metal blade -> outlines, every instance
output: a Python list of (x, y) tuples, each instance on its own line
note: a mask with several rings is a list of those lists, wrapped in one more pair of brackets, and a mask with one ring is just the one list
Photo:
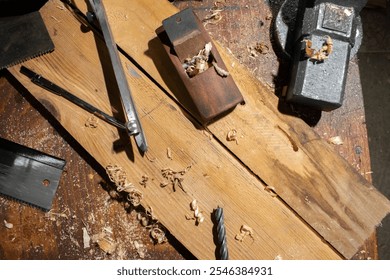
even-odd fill
[(12, 142), (4, 139), (0, 138), (0, 193), (2, 194), (38, 207), (46, 210), (50, 210), (53, 198), (57, 189), (62, 172), (65, 165), (65, 161), (48, 155), (21, 145)]
[(134, 102), (132, 98), (131, 93), (119, 56), (118, 50), (111, 31), (103, 4), (101, 0), (88, 0), (93, 10), (94, 15), (99, 23), (109, 54), (112, 64), (120, 94), (122, 104), (127, 120), (126, 125), (128, 129), (128, 134), (135, 136), (136, 143), (140, 151), (144, 153), (147, 151), (147, 142), (140, 123), (138, 115), (135, 108)]

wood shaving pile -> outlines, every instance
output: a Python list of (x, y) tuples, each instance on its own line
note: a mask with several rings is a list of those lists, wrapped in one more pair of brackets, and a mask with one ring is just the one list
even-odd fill
[(242, 225), (240, 229), (240, 233), (235, 236), (235, 239), (241, 242), (245, 239), (246, 236), (250, 236), (253, 240), (254, 239), (253, 236), (254, 233), (252, 228), (246, 225)]
[(160, 187), (165, 187), (170, 184), (171, 184), (174, 192), (176, 191), (177, 187), (181, 188), (186, 194), (186, 190), (183, 187), (182, 183), (184, 179), (184, 175), (190, 170), (191, 166), (191, 165), (186, 168), (186, 169), (179, 171), (175, 171), (170, 168), (165, 168), (161, 170), (161, 173), (163, 177), (168, 181), (160, 183)]
[(312, 48), (312, 41), (309, 39), (304, 39), (301, 41), (305, 43), (305, 53), (307, 57), (315, 63), (318, 62), (322, 62), (329, 57), (329, 56), (333, 51), (333, 41), (330, 36), (326, 35), (325, 37), (325, 41), (319, 50)]
[(209, 43), (207, 43), (203, 49), (199, 51), (197, 55), (196, 55), (191, 58), (186, 58), (183, 67), (188, 75), (190, 76), (188, 77), (193, 77), (198, 74), (202, 73), (208, 69), (210, 67), (208, 62), (212, 47), (212, 45), (210, 41)]
[(199, 51), (197, 55), (196, 55), (191, 58), (186, 58), (184, 62), (183, 67), (188, 75), (189, 77), (193, 77), (197, 75), (206, 71), (212, 65), (219, 76), (224, 77), (229, 76), (229, 72), (223, 69), (217, 65), (216, 61), (213, 60), (211, 55), (211, 62), (210, 60), (209, 62), (211, 53), (212, 45), (210, 41), (209, 43), (205, 44), (205, 46), (203, 49)]
[(143, 198), (143, 196), (142, 192), (137, 189), (134, 185), (127, 180), (127, 177), (125, 171), (120, 166), (116, 165), (109, 164), (106, 168), (107, 175), (108, 175), (110, 180), (116, 185), (118, 193), (123, 192), (127, 193), (127, 200), (135, 207), (140, 205)]

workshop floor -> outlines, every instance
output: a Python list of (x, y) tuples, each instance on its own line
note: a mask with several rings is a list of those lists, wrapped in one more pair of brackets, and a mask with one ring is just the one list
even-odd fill
[[(385, 195), (390, 199), (390, 109), (390, 34), (389, 30), (390, 26), (390, 8), (388, 3), (386, 12), (384, 8), (372, 9), (365, 8), (361, 13), (362, 18), (364, 35), (363, 43), (358, 53), (360, 73), (364, 99), (371, 160), (373, 184)], [(378, 250), (380, 259), (390, 259), (390, 214), (378, 229)]]

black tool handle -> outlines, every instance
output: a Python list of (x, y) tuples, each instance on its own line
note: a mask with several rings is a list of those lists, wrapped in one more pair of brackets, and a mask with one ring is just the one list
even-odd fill
[(24, 66), (21, 66), (20, 72), (30, 78), (32, 82), (49, 91), (68, 100), (84, 109), (105, 121), (119, 128), (127, 130), (125, 125), (114, 118), (88, 103), (74, 95), (57, 85), (46, 79), (40, 75), (31, 70)]

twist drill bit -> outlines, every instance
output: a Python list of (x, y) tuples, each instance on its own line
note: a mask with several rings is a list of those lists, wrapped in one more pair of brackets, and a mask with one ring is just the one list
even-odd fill
[(226, 239), (226, 232), (224, 224), (224, 220), (223, 209), (219, 207), (214, 211), (214, 216), (216, 224), (216, 228), (217, 238), (216, 242), (217, 248), (217, 257), (222, 260), (228, 260), (228, 251)]

